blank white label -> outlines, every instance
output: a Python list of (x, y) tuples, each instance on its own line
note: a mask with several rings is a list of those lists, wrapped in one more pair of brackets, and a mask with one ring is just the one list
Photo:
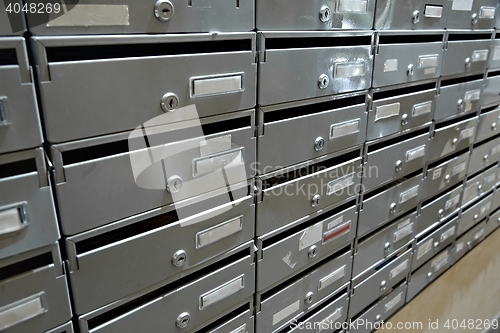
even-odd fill
[(339, 13), (356, 13), (360, 14), (367, 13), (368, 1), (366, 0), (338, 0), (337, 10), (335, 10)]
[(427, 101), (429, 102), (426, 102), (414, 105), (412, 115), (415, 116), (419, 116), (425, 114), (430, 113), (432, 109), (432, 101)]
[(278, 312), (273, 315), (273, 326), (282, 321), (300, 309), (300, 300), (298, 300), (286, 307), (282, 310)]
[(0, 212), (0, 235), (8, 234), (11, 233), (16, 232), (24, 228), (25, 224), (20, 215), (19, 207), (16, 207), (1, 211)]
[(442, 168), (437, 168), (439, 169), (435, 169), (433, 173), (432, 180), (434, 180), (440, 178), (442, 174)]
[(452, 172), (452, 176), (459, 174), (466, 171), (467, 163), (468, 162), (464, 161), (454, 167), (453, 166)]
[(327, 228), (327, 230), (329, 230), (342, 223), (343, 221), (343, 215), (340, 215), (342, 216), (336, 218), (332, 221), (328, 223)]
[(479, 14), (479, 18), (484, 19), (494, 19), (496, 10), (495, 7), (491, 7), (483, 6), (480, 9)]
[(418, 260), (432, 249), (433, 239), (430, 239), (425, 242), (419, 245), (418, 247), (417, 256), (417, 260)]
[(445, 210), (449, 210), (452, 207), (456, 206), (459, 202), (460, 195), (456, 195), (456, 196), (452, 198), (447, 201), (446, 202), (445, 206)]
[(402, 193), (401, 192), (400, 199), (399, 203), (403, 203), (409, 200), (418, 196), (419, 189), (419, 185), (417, 185), (409, 190)]
[(360, 119), (356, 119), (356, 120), (349, 121), (341, 123), (331, 125), (330, 132), (330, 138), (332, 139), (341, 137), (357, 133), (359, 132), (359, 127)]
[(389, 59), (384, 62), (384, 72), (390, 72), (397, 71), (398, 69), (398, 59)]
[(8, 305), (0, 309), (0, 331), (8, 328), (14, 325), (18, 324), (35, 317), (45, 312), (41, 299), (41, 295), (36, 295), (38, 296), (33, 296), (25, 300), (18, 302), (14, 304)]
[(207, 307), (216, 303), (236, 293), (244, 288), (244, 275), (241, 276), (228, 282), (227, 283), (204, 295), (200, 296), (200, 309), (202, 310)]
[(424, 75), (435, 74), (436, 72), (436, 67), (431, 67), (429, 68), (425, 68), (424, 71)]
[(402, 298), (402, 292), (401, 292), (393, 299), (387, 303), (385, 304), (385, 308), (384, 312), (386, 313), (392, 309), (398, 304), (401, 302)]
[(488, 59), (489, 50), (477, 50), (473, 52), (472, 58), (472, 62), (476, 62), (485, 61)]
[(360, 62), (356, 62), (354, 63), (339, 63), (335, 64), (335, 73), (334, 77), (337, 78), (346, 78), (364, 76), (365, 74), (365, 63)]
[(242, 221), (241, 216), (231, 220), (223, 223), (206, 230), (197, 233), (196, 238), (196, 247), (199, 248), (206, 246), (237, 233), (242, 230)]
[(471, 11), (472, 9), (474, 0), (453, 0), (452, 9), (452, 10), (459, 11)]
[(399, 116), (400, 112), (400, 103), (392, 103), (394, 104), (389, 104), (381, 106), (377, 106), (375, 112), (375, 122), (379, 120), (384, 119), (390, 118), (395, 116)]
[(420, 158), (424, 156), (425, 154), (425, 144), (414, 149), (407, 151), (406, 156), (406, 162), (409, 162), (418, 158)]
[(396, 242), (397, 242), (412, 234), (413, 232), (413, 224), (411, 224), (406, 227), (394, 233), (394, 237), (393, 241)]
[(461, 131), (460, 136), (460, 140), (469, 139), (467, 138), (472, 138), (474, 136), (475, 128), (473, 127), (469, 128), (467, 128)]
[(399, 223), (397, 228), (400, 229), (404, 228), (404, 227), (409, 225), (411, 221), (411, 219), (407, 219)]
[(484, 234), (484, 228), (482, 228), (482, 229), (475, 233), (473, 237), (473, 241), (475, 241), (481, 238)]
[(460, 244), (459, 242), (456, 246), (456, 248), (455, 252), (457, 253), (461, 251), (464, 247), (464, 243), (462, 241)]
[(477, 183), (473, 183), (466, 187), (465, 191), (464, 189), (463, 202), (466, 203), (470, 201), (477, 196)]
[(103, 26), (129, 26), (129, 10), (128, 5), (103, 5), (78, 4), (62, 15), (54, 13), (49, 14), (49, 20), (46, 27), (80, 27)]
[(346, 269), (346, 265), (345, 265), (330, 274), (320, 280), (318, 290), (321, 290), (325, 288), (338, 281), (345, 276)]
[(453, 227), (449, 229), (442, 234), (441, 234), (440, 238), (440, 242), (442, 242), (444, 241), (455, 234), (456, 227), (454, 225)]
[(491, 207), (491, 202), (489, 202), (480, 208), (480, 213), (478, 214), (482, 215), (489, 211)]
[(497, 146), (492, 147), (490, 151), (490, 155), (494, 155), (498, 153), (499, 151), (500, 153), (500, 145), (495, 145)]
[(331, 195), (332, 194), (343, 190), (354, 184), (354, 178), (355, 174), (353, 173), (348, 175), (347, 175), (337, 179), (329, 182), (327, 185), (327, 195)]
[(418, 64), (418, 68), (424, 68), (437, 67), (438, 65), (438, 61), (439, 57), (436, 53), (436, 55), (430, 55), (420, 56), (419, 59)]
[(435, 272), (448, 263), (449, 257), (448, 251), (445, 251), (432, 260), (431, 265), (434, 269)]
[(316, 331), (318, 333), (330, 328), (332, 325), (334, 323), (341, 317), (343, 308), (341, 307), (337, 309), (332, 314), (320, 322), (319, 326)]
[(323, 222), (320, 222), (306, 229), (303, 233), (300, 239), (299, 244), (299, 251), (308, 248), (312, 245), (316, 243), (321, 241), (322, 238)]
[(221, 169), (222, 168), (228, 169), (233, 167), (240, 166), (244, 165), (244, 162), (242, 152), (243, 147), (239, 149), (233, 150), (228, 152), (216, 154), (205, 157), (200, 158), (193, 160), (194, 164), (193, 172), (193, 176), (196, 177), (210, 173)]
[(403, 272), (408, 268), (408, 259), (405, 260), (405, 261), (389, 272), (389, 279), (391, 280)]
[(425, 14), (424, 12), (425, 17), (432, 18), (441, 18), (442, 16), (443, 8), (442, 6), (438, 6), (426, 5), (425, 8)]
[(192, 97), (198, 97), (230, 93), (238, 92), (242, 91), (242, 75), (234, 75), (234, 76), (203, 78), (192, 79)]

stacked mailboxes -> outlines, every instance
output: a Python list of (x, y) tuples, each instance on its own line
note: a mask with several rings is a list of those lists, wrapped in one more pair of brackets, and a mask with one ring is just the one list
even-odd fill
[[(0, 111), (0, 332), (210, 332), (214, 333), (291, 332), (312, 326), (308, 331), (343, 331), (334, 325), (359, 319), (374, 323), (387, 319), (497, 227), (500, 220), (500, 132), (500, 38), (495, 33), (497, 0), (436, 0), (430, 4), (417, 0), (346, 0), (316, 1), (307, 5), (287, 0), (151, 1), (151, 5), (123, 0), (96, 5), (90, 0), (80, 0), (77, 6), (66, 8), (67, 13), (41, 25), (29, 19), (31, 62), (23, 31), (13, 37), (5, 16), (0, 21)], [(34, 85), (37, 89), (45, 140), (43, 144)], [(367, 324), (349, 332), (370, 332)]]

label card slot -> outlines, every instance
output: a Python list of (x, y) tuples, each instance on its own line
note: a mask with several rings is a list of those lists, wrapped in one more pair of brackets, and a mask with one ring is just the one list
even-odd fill
[(414, 149), (407, 151), (406, 156), (406, 162), (409, 162), (418, 158), (425, 156), (425, 151), (426, 147), (425, 144)]
[(342, 177), (335, 180), (331, 181), (327, 184), (327, 190), (326, 194), (328, 195), (332, 195), (332, 194), (343, 190), (354, 184), (354, 180), (355, 172), (350, 174)]
[(335, 73), (334, 77), (337, 78), (347, 78), (364, 76), (365, 74), (365, 63), (361, 62), (354, 62), (352, 63), (336, 63), (334, 73)]
[(409, 190), (404, 192), (400, 194), (400, 198), (399, 203), (401, 204), (408, 201), (409, 200), (418, 196), (419, 189), (419, 185), (417, 185)]
[(221, 301), (226, 298), (236, 293), (244, 288), (244, 275), (242, 275), (237, 278), (232, 280), (221, 286), (209, 292), (204, 295), (200, 296), (200, 311), (207, 307)]
[(345, 276), (346, 269), (346, 265), (345, 265), (330, 274), (320, 280), (319, 283), (318, 290), (320, 291), (338, 281)]
[(243, 223), (242, 216), (236, 218), (213, 227), (203, 231), (196, 233), (196, 248), (200, 248), (214, 243), (220, 240), (235, 234), (241, 231), (243, 227)]
[(413, 109), (412, 114), (414, 117), (429, 113), (431, 112), (432, 108), (432, 101), (427, 101), (429, 102), (426, 102), (414, 105)]
[(330, 130), (330, 139), (338, 138), (341, 137), (357, 133), (359, 132), (359, 128), (360, 120), (358, 117), (358, 119), (341, 123), (331, 125)]
[(6, 306), (0, 309), (0, 332), (10, 327), (23, 322), (40, 315), (47, 311), (44, 307), (42, 299), (43, 293), (42, 294), (36, 295), (15, 303)]
[(232, 93), (235, 93), (243, 91), (243, 74), (234, 74), (236, 75), (217, 76), (201, 77), (191, 78), (191, 97), (199, 97), (216, 95)]

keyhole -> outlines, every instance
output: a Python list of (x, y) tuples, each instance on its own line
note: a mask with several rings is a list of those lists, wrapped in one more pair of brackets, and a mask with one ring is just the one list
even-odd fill
[(172, 99), (169, 101), (169, 105), (172, 109), (174, 107), (174, 103)]
[(162, 12), (166, 14), (170, 13), (170, 10), (167, 8), (165, 8), (161, 11), (164, 11)]
[(328, 19), (329, 15), (329, 12), (327, 11), (326, 10), (325, 14), (324, 14), (326, 19)]
[(187, 325), (189, 321), (186, 317), (185, 319), (182, 320), (182, 324), (185, 325)]

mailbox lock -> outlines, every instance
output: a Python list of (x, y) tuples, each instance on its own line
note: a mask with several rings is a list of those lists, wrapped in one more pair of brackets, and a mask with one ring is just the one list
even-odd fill
[(467, 69), (471, 67), (471, 61), (470, 57), (467, 57), (465, 60), (465, 66)]
[(397, 172), (401, 171), (403, 166), (403, 162), (400, 160), (399, 159), (396, 163), (396, 165), (395, 169)]
[(409, 76), (409, 77), (414, 75), (414, 66), (415, 65), (411, 64), (409, 66), (408, 64), (407, 72), (407, 76)]
[(459, 111), (462, 112), (464, 108), (464, 103), (463, 99), (459, 99), (457, 102), (457, 106)]
[(497, 127), (497, 124), (496, 123), (492, 123), (491, 128), (494, 132), (495, 131)]
[(474, 220), (476, 221), (479, 217), (478, 213), (477, 215), (476, 213), (473, 217)]
[(309, 258), (313, 258), (316, 257), (317, 253), (317, 247), (314, 245), (313, 245), (309, 248), (308, 253)]
[(173, 256), (171, 261), (172, 265), (176, 267), (180, 267), (184, 265), (186, 263), (187, 259), (187, 255), (186, 251), (182, 250), (178, 250), (180, 251), (175, 252)]
[(438, 214), (439, 218), (442, 218), (444, 215), (444, 210), (443, 209), (439, 209)]
[(402, 117), (401, 122), (402, 126), (406, 126), (408, 124), (409, 120), (409, 116), (407, 114), (403, 114)]
[(468, 241), (467, 244), (466, 244), (469, 251), (472, 249), (472, 242)]
[(385, 280), (381, 282), (380, 286), (380, 290), (382, 290), (382, 291), (386, 289), (387, 285), (387, 283)]
[(449, 183), (451, 178), (452, 177), (448, 174), (444, 176), (446, 177), (444, 178), (445, 182), (445, 183)]
[(321, 22), (327, 22), (330, 20), (331, 16), (331, 11), (329, 7), (328, 6), (325, 6), (321, 7), (319, 15)]
[(488, 160), (489, 156), (488, 154), (487, 154), (483, 156), (483, 160), (486, 161)]
[(317, 194), (315, 195), (314, 195), (311, 201), (311, 205), (313, 208), (318, 206), (320, 203), (321, 199), (321, 195)]
[(497, 220), (497, 223), (500, 223), (500, 216)]
[(433, 249), (437, 251), (439, 248), (440, 243), (439, 242), (435, 242), (433, 246), (435, 248)]
[(432, 280), (432, 276), (433, 276), (432, 272), (429, 272), (427, 275), (427, 277), (429, 281)]
[(396, 203), (392, 203), (390, 206), (390, 213), (392, 214), (396, 213), (397, 207)]
[(329, 77), (325, 74), (321, 74), (318, 80), (318, 85), (320, 89), (326, 89), (329, 85), (329, 81), (330, 83)]
[(158, 0), (155, 5), (154, 12), (155, 15), (158, 20), (162, 22), (165, 22), (171, 19), (174, 13), (174, 7), (172, 3), (170, 1), (166, 0)]
[(458, 138), (453, 138), (452, 142), (452, 146), (455, 146), (458, 142), (459, 141)]
[(477, 13), (473, 13), (471, 17), (471, 21), (472, 25), (473, 25), (477, 24), (478, 20), (478, 16)]
[(179, 192), (181, 190), (183, 183), (182, 178), (176, 175), (175, 175), (173, 176), (172, 176), (167, 179), (167, 183), (166, 188), (168, 192), (172, 194), (175, 193)]
[(388, 242), (386, 244), (385, 242), (384, 248), (384, 252), (386, 255), (389, 254), (391, 248), (391, 244), (392, 243)]
[(320, 151), (324, 148), (325, 144), (325, 140), (321, 137), (317, 137), (319, 138), (316, 138), (314, 147), (316, 151)]
[(178, 108), (179, 102), (178, 97), (173, 93), (167, 93), (162, 97), (161, 106), (162, 110), (165, 112), (169, 112), (173, 111)]
[(311, 304), (313, 302), (313, 298), (314, 294), (313, 292), (308, 292), (306, 295), (305, 300), (304, 300), (306, 304)]
[(415, 10), (413, 13), (413, 17), (412, 20), (414, 24), (417, 24), (420, 20), (420, 14), (419, 10)]
[(483, 187), (480, 183), (477, 188), (479, 192), (482, 190)]
[(375, 319), (375, 323), (380, 323), (382, 318), (380, 314), (376, 316)]
[(179, 328), (183, 328), (187, 327), (190, 322), (191, 318), (190, 314), (187, 312), (183, 312), (177, 317), (176, 322), (176, 326)]

